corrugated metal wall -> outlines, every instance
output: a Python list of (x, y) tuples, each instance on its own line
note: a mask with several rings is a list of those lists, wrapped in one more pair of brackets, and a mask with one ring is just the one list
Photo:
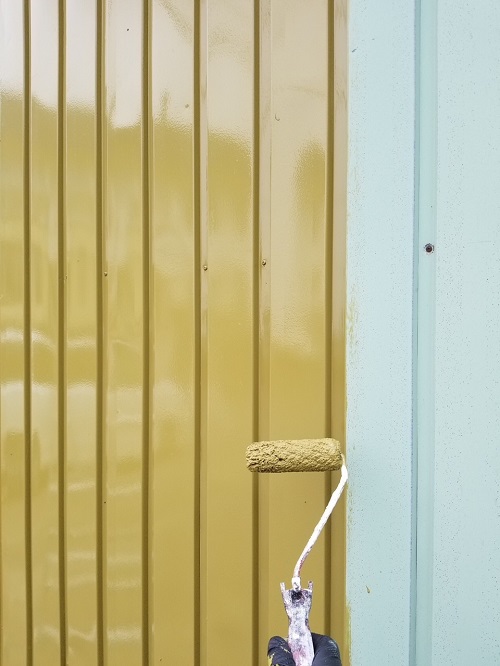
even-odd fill
[[(344, 439), (345, 1), (143, 0), (1, 2), (0, 434), (1, 438), (1, 665), (108, 664), (264, 664), (268, 637), (287, 630), (278, 583), (290, 580), (295, 560), (323, 509), (333, 482), (327, 474), (255, 478), (244, 469), (244, 448), (255, 439), (332, 435)], [(345, 644), (343, 507), (339, 509), (303, 573), (315, 581), (312, 629), (332, 633)]]

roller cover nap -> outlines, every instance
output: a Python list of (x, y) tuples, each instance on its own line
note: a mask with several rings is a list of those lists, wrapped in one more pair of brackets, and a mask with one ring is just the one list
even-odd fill
[(322, 439), (280, 440), (256, 442), (247, 447), (246, 460), (247, 468), (253, 472), (277, 473), (286, 472), (321, 471), (329, 471), (341, 469), (342, 461), (340, 445), (336, 440), (328, 438)]

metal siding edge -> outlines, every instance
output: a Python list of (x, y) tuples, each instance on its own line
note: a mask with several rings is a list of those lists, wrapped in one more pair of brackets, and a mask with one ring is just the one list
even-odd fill
[[(345, 452), (346, 432), (346, 239), (348, 128), (348, 0), (335, 0), (329, 7), (329, 122), (331, 162), (328, 179), (329, 187), (329, 216), (332, 221), (329, 256), (331, 287), (329, 296), (332, 303), (329, 322), (330, 368), (331, 391), (328, 397), (331, 402), (330, 419), (331, 435), (340, 441)], [(339, 644), (344, 665), (350, 666), (348, 612), (346, 604), (346, 497), (344, 494), (331, 520), (330, 537), (331, 541), (330, 610), (325, 623)]]

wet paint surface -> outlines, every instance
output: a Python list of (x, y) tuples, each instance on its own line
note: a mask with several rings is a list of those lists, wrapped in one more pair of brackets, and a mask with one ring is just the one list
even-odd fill
[[(0, 270), (0, 360), (2, 663), (48, 662), (145, 664), (165, 662), (217, 663), (230, 635), (249, 666), (264, 662), (268, 637), (287, 627), (278, 589), (329, 497), (330, 480), (325, 476), (257, 483), (245, 468), (245, 446), (259, 438), (337, 436), (343, 422), (342, 399), (332, 407), (332, 386), (336, 381), (343, 391), (342, 362), (333, 369), (333, 318), (337, 348), (342, 340), (342, 288), (332, 307), (333, 241), (332, 219), (333, 153), (329, 4), (242, 2), (109, 2), (102, 6), (82, 1), (26, 3), (28, 14), (5, 0), (0, 2), (3, 40), (1, 189)], [(338, 601), (331, 592), (330, 533), (306, 566), (316, 583), (315, 629), (327, 630)], [(341, 611), (331, 631), (341, 632)], [(342, 562), (342, 536), (335, 559)], [(175, 615), (167, 600), (177, 598)]]

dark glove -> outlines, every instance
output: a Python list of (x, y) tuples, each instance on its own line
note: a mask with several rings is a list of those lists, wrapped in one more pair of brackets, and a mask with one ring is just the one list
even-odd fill
[[(313, 666), (342, 666), (341, 661), (339, 648), (336, 642), (328, 636), (312, 633), (312, 637), (315, 656), (314, 655)], [(295, 666), (295, 662), (290, 651), (288, 644), (285, 639), (275, 636), (269, 640), (268, 650), (269, 666)]]

